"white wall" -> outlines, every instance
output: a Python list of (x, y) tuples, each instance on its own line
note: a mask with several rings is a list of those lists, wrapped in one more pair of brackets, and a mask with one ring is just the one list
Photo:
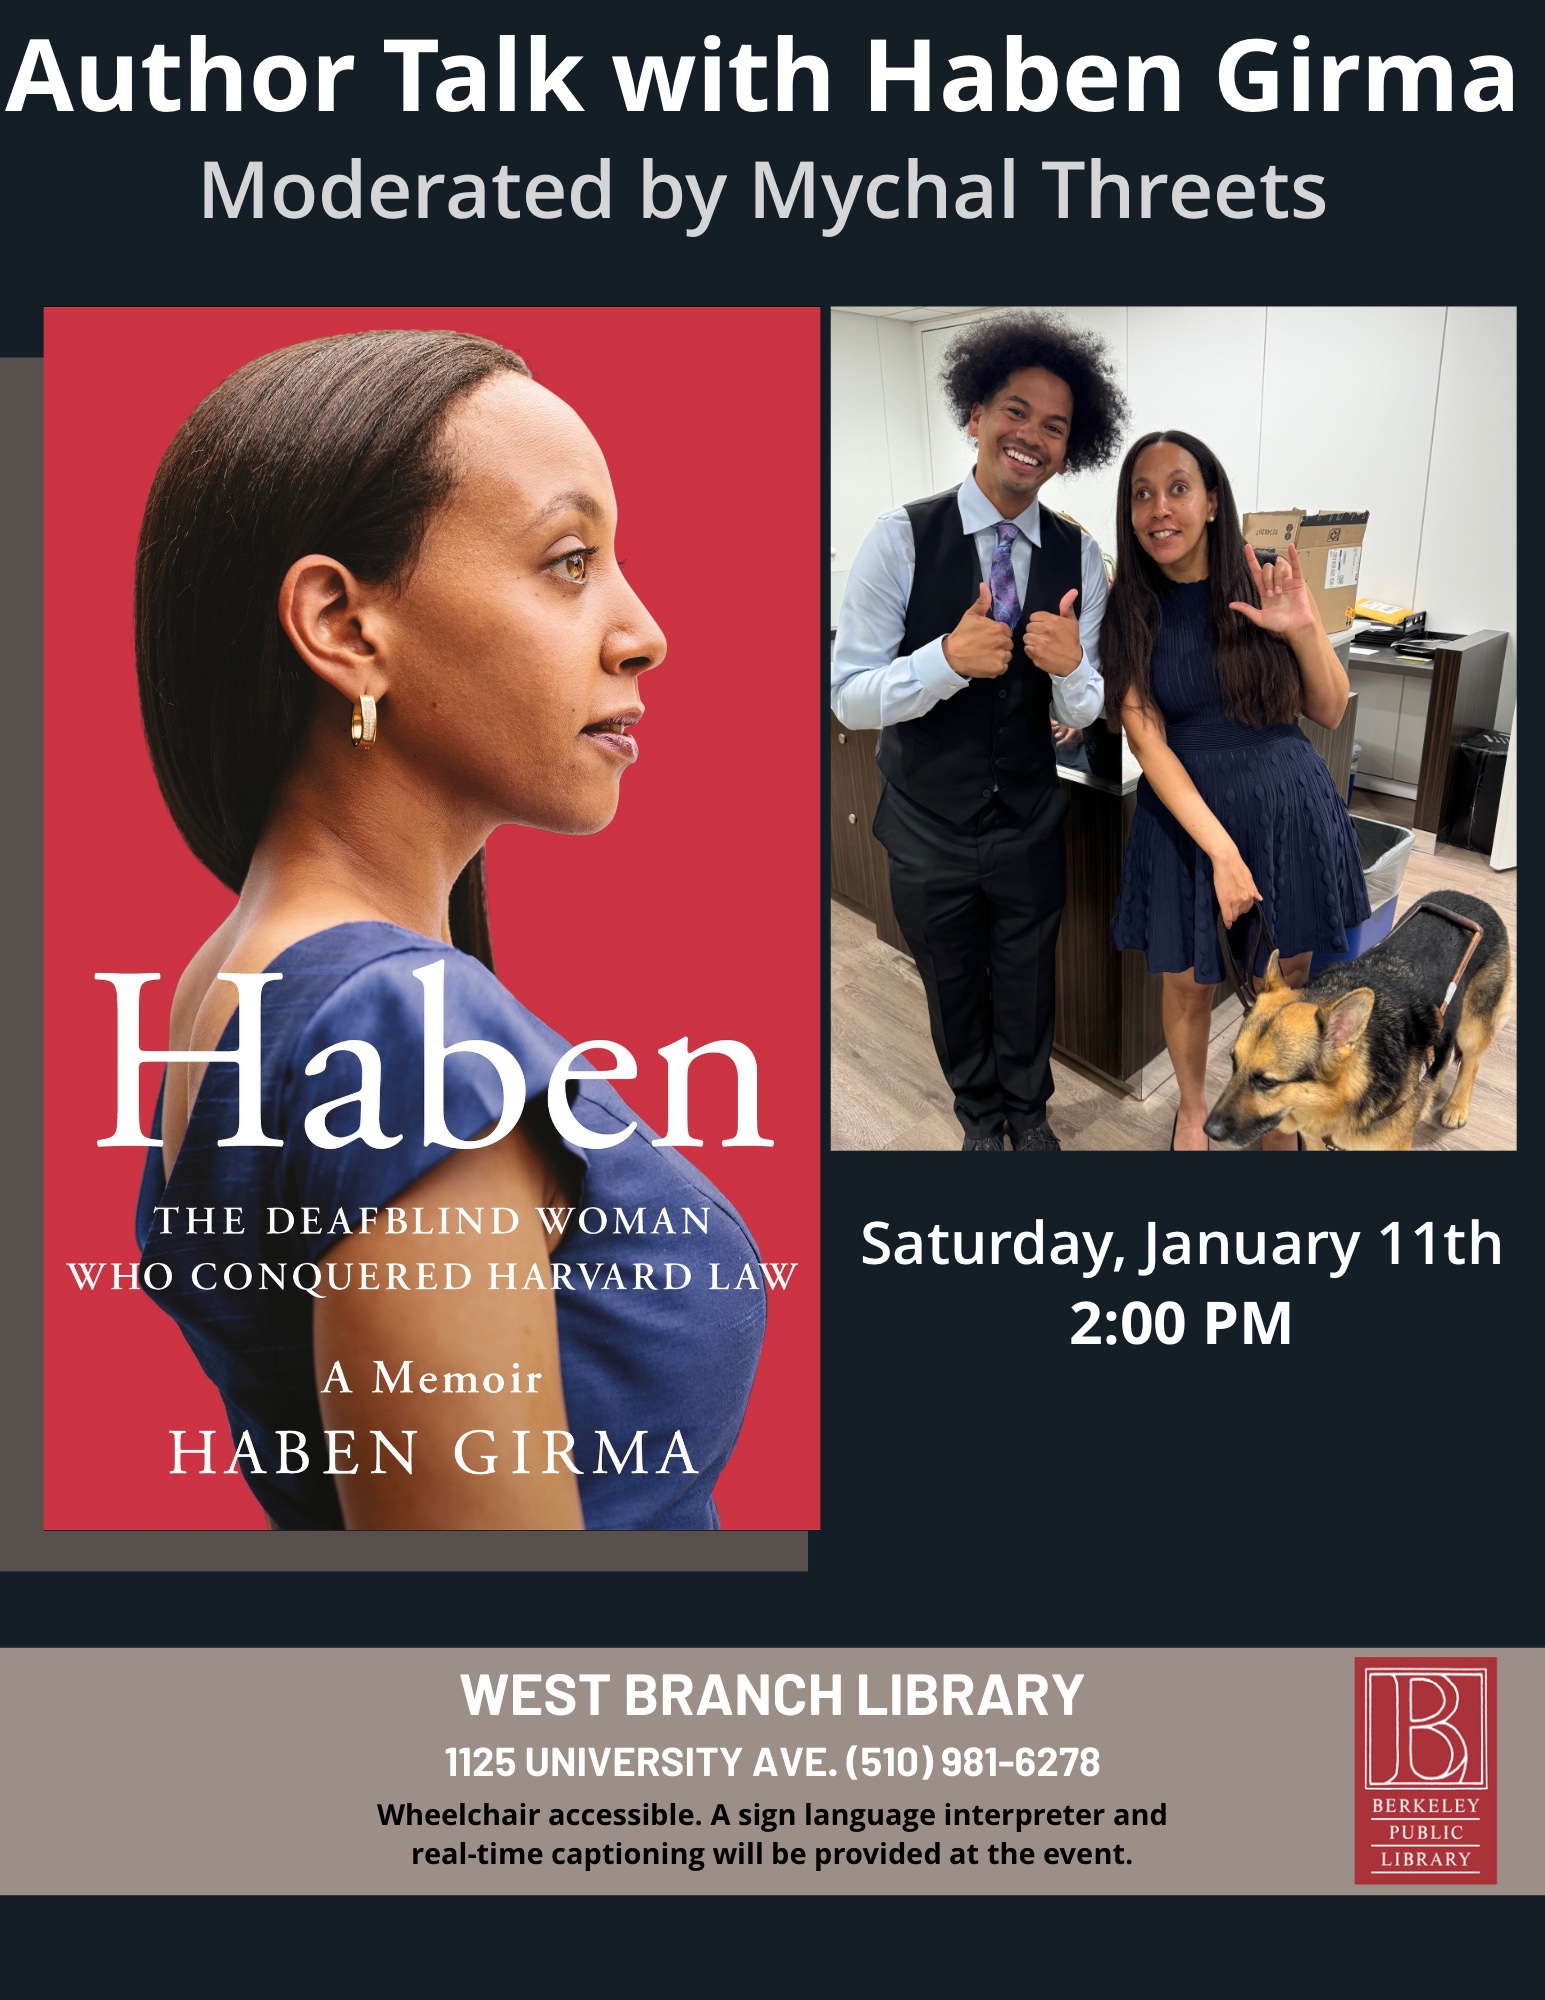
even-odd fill
[[(1228, 469), (1242, 511), (1288, 508), (1370, 511), (1359, 593), (1426, 609), (1435, 629), (1466, 632), (1488, 626), (1516, 633), (1516, 313), (1505, 307), (1175, 308), (1061, 308), (1106, 338), (1132, 406), (1133, 435), (1166, 426), (1189, 429), (1206, 439)], [(980, 310), (910, 321), (836, 310), (832, 316), (833, 568), (844, 572), (874, 516), (890, 507), (958, 482), (972, 463), (972, 447), (955, 429), (937, 388), (937, 365), (952, 330)], [(1115, 468), (1049, 483), (1049, 503), (1076, 516), (1108, 550), (1114, 545)], [(1514, 708), (1516, 642), (1510, 642), (1496, 722), (1509, 728)]]
[(860, 541), (879, 514), (931, 491), (922, 353), (912, 324), (842, 313), (832, 315), (831, 501), (834, 566), (846, 570)]
[(1407, 310), (1357, 307), (1329, 313), (1305, 308), (1277, 308), (1268, 313), (1259, 490), (1286, 496), (1264, 505), (1370, 510), (1357, 594), (1435, 612), (1441, 625), (1440, 606), (1417, 606), (1414, 591), (1445, 315), (1442, 306)]
[(1447, 314), (1418, 559), (1413, 604), (1430, 606), (1442, 629), (1465, 631), (1492, 625), (1511, 632), (1496, 726), (1510, 729), (1516, 695), (1517, 547), (1515, 503), (1517, 456), (1516, 395), (1516, 311), (1501, 307), (1450, 307)]

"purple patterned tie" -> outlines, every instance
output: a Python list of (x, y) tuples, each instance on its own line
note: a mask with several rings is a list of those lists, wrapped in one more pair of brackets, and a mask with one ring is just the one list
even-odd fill
[(993, 619), (1013, 628), (1019, 619), (1020, 605), (1012, 559), (1013, 545), (1020, 532), (1015, 524), (1000, 522), (997, 527), (997, 543), (992, 559), (989, 580)]

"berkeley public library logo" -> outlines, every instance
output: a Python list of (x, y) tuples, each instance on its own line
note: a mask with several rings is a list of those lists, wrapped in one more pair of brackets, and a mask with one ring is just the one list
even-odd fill
[(1497, 1883), (1496, 1660), (1481, 1658), (1419, 1659), (1356, 1659), (1355, 1883)]

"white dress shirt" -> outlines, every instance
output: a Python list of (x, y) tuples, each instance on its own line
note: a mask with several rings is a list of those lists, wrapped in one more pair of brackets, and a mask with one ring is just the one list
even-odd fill
[[(963, 690), (970, 681), (950, 668), (943, 651), (944, 633), (909, 655), (899, 655), (916, 564), (911, 522), (903, 506), (882, 515), (858, 549), (843, 597), (832, 660), (831, 705), (841, 723), (854, 729), (875, 729), (914, 719)], [(1066, 677), (1050, 676), (1053, 710), (1064, 723), (1080, 728), (1098, 718), (1105, 702), (1099, 663), (1099, 632), (1107, 601), (1107, 578), (1098, 545), (1083, 532), (1081, 609), (1078, 622), (1084, 658)], [(975, 538), (982, 580), (988, 583), (1001, 518), (972, 476), (963, 481), (958, 496), (963, 532)], [(1011, 552), (1019, 602), (1024, 603), (1033, 557), (1040, 544), (1040, 506), (1037, 500), (1012, 522), (1020, 530)]]

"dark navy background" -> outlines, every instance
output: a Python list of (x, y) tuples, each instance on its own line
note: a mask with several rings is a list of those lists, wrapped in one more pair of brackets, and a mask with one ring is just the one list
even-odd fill
[[(1531, 71), (1500, 7), (1366, 6), (1310, 17), (1226, 10), (992, 8), (978, 14), (898, 2), (860, 23), (804, 4), (757, 9), (751, 29), (720, 7), (545, 9), (419, 4), (281, 6), (241, 13), (171, 1), (97, 10), (22, 0), (0, 42), (7, 93), (28, 37), (50, 35), (73, 96), (82, 55), (143, 57), (157, 40), (184, 60), (169, 87), (185, 100), (189, 33), (243, 64), (243, 112), (153, 112), (139, 67), (132, 113), (56, 112), (44, 98), (2, 115), (8, 273), (0, 352), (38, 352), (38, 304), (493, 302), (888, 304), (930, 294), (946, 303), (1052, 297), (1164, 303), (1513, 300), (1516, 232), (1533, 212), (1525, 137), (1536, 102)], [(380, 172), (555, 172), (567, 182), (612, 157), (612, 221), (404, 221), (326, 219), (202, 220), (202, 160), (221, 159), (230, 186), (250, 158), (321, 181), (359, 155), (367, 185)], [(1519, 109), (1510, 114), (1368, 112), (1364, 68), (1343, 82), (1344, 112), (1246, 114), (1226, 108), (1215, 85), (1219, 57), (1236, 39), (1278, 39), (1277, 56), (1245, 61), (1287, 75), (1294, 31), (1309, 32), (1314, 70), (1324, 54), (1447, 54), (1459, 103), (1470, 56), (1499, 51), (1514, 61)], [(824, 201), (814, 221), (750, 220), (753, 162), (768, 159), (784, 189), (802, 158), (842, 183), (855, 172), (997, 172), (1006, 153), (1019, 159), (1017, 221), (881, 223), (859, 206), (840, 236), (823, 238)], [(1135, 184), (1141, 173), (1321, 173), (1327, 213), (1317, 222), (1180, 221), (1159, 189), (1152, 220), (1117, 221), (1052, 223), (1056, 180), (1038, 162), (1096, 156)], [(723, 111), (625, 113), (609, 58), (703, 54), (703, 36), (718, 33), (726, 60), (744, 38), (772, 58), (778, 33), (828, 62), (831, 108), (824, 114), (737, 111), (727, 70)], [(438, 59), (423, 57), (421, 111), (399, 111), (401, 58), (380, 53), (385, 38), (438, 38), (441, 52), (480, 56), (493, 102), (499, 32), (518, 35), (518, 100), (524, 104), (528, 34), (545, 33), (550, 55), (585, 54), (570, 82), (586, 109), (445, 114), (433, 105)], [(1066, 69), (1082, 54), (1106, 54), (1122, 78), (1114, 109), (1095, 115), (1069, 109), (1065, 91), (1047, 114), (949, 113), (941, 107), (951, 53), (993, 56), (1001, 106), (1004, 34)], [(661, 171), (731, 176), (708, 233), (689, 242), (681, 222), (641, 220), (638, 165), (647, 154)], [(885, 33), (893, 65), (909, 61), (914, 35), (933, 41), (934, 110), (917, 115), (900, 85), (885, 115), (867, 111), (869, 33)], [(1179, 114), (1125, 112), (1126, 56), (1170, 54), (1183, 80)], [(284, 115), (258, 110), (250, 87), (257, 62), (281, 51), (301, 61), (311, 78), (306, 104)], [(331, 115), (316, 112), (315, 57), (354, 52)]]
[[(73, 95), (81, 53), (186, 53), (190, 30), (252, 70), (264, 55), (357, 54), (335, 112), (157, 114), (140, 98), (132, 114), (55, 113), (43, 99), (0, 119), (6, 264), (0, 352), (37, 354), (48, 304), (858, 304), (920, 302), (1322, 303), (1330, 342), (1338, 304), (1518, 301), (1521, 244), (1533, 235), (1535, 72), (1501, 8), (1363, 7), (1276, 16), (1220, 11), (887, 8), (852, 26), (833, 10), (680, 8), (655, 14), (454, 7), (220, 9), (138, 5), (103, 14), (22, 1), (0, 39), (7, 91), (29, 35), (51, 35)], [(0, 1598), (0, 1642), (14, 1644), (593, 1644), (1330, 1645), (1480, 1650), (1539, 1644), (1535, 1235), (1519, 1155), (1177, 1163), (1164, 1156), (835, 1156), (824, 1175), (825, 1518), (805, 1575), (11, 1576)], [(1011, 1948), (1024, 1977), (1068, 1961), (1094, 1977), (1129, 1957), (1214, 1992), (1293, 1990), (1336, 1923), (1349, 1967), (1462, 1967), (1523, 1913), (1435, 1898), (1388, 1908), (1235, 1903), (827, 1904), (791, 1928), (770, 1903), (610, 1901), (614, 1933), (658, 1964), (674, 1933), (687, 1964), (719, 1944), (743, 1959), (747, 1927), (785, 1937), (764, 1960), (769, 1985), (826, 1963), (873, 1975), (890, 1960), (933, 1982)], [(1138, 1239), (1144, 1226), (1363, 1230), (1348, 1276), (1258, 1272), (1110, 1279), (863, 1269), (861, 1226), (1023, 1229), (1035, 1219)], [(583, 173), (612, 158), (612, 221), (202, 220), (202, 160), (219, 157), (232, 185), (249, 158), (320, 182), (361, 155), (365, 173)], [(1216, 61), (1233, 39), (1275, 35), (1284, 91), (1295, 30), (1323, 54), (1447, 54), (1461, 95), (1471, 54), (1513, 59), (1519, 108), (1511, 115), (1234, 113), (1215, 90)], [(938, 107), (951, 53), (1000, 56), (1007, 31), (1065, 68), (1089, 52), (1124, 59), (1163, 51), (1181, 63), (1182, 113), (949, 114)], [(708, 114), (623, 114), (609, 57), (698, 53), (708, 32), (773, 56), (779, 32), (829, 63), (832, 109), (824, 116), (738, 112)], [(784, 188), (802, 158), (820, 173), (998, 172), (1005, 152), (1019, 159), (1016, 222), (876, 222), (860, 208), (835, 239), (815, 221), (750, 220), (752, 162), (768, 158)], [(1038, 162), (1099, 155), (1107, 173), (1323, 174), (1320, 221), (1054, 221), (1055, 179)], [(437, 61), (424, 58), (426, 111), (404, 116), (384, 36), (430, 36), (495, 68), (498, 32), (518, 33), (522, 95), (529, 32), (585, 59), (572, 82), (587, 110), (446, 115), (432, 108)], [(356, 1955), (366, 1935), (406, 1973), (455, 1962), (443, 1912), (429, 1902), (279, 1906)], [(1072, 1348), (1070, 1301), (1181, 1298), (1192, 1317), (1179, 1349)], [(1502, 1270), (1461, 1271), (1387, 1266), (1377, 1231), (1392, 1219), (1479, 1222), (1502, 1237)], [(933, 38), (935, 111), (867, 113), (870, 27), (905, 61), (913, 34)], [(1287, 1352), (1204, 1347), (1200, 1299), (1293, 1299), (1294, 1342)], [(731, 176), (706, 235), (637, 217), (639, 161), (668, 172)], [(824, 730), (824, 638), (790, 632), (788, 690)], [(208, 1902), (161, 1917), (221, 1958), (243, 1911)], [(160, 1907), (105, 1906), (99, 1934), (148, 1955)], [(705, 491), (733, 518), (756, 506), (740, 469), (704, 465)], [(500, 1916), (466, 1902), (454, 1928), (471, 1945), (499, 1945)], [(1534, 318), (1525, 312), (1525, 462), (1536, 439)], [(747, 455), (754, 457), (758, 385), (745, 382)], [(1535, 1086), (1524, 1063), (1520, 1128), (1527, 1147)], [(33, 1256), (23, 1197), (16, 1269)]]

